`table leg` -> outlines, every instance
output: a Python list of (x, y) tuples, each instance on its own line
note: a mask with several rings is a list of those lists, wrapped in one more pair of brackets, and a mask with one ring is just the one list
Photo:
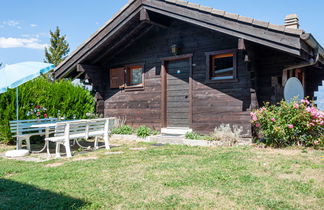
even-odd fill
[[(47, 151), (48, 156), (50, 156), (49, 145), (49, 141), (45, 141), (45, 143)], [(51, 128), (47, 127), (46, 126), (45, 133), (45, 138), (48, 138), (49, 136), (49, 129)]]

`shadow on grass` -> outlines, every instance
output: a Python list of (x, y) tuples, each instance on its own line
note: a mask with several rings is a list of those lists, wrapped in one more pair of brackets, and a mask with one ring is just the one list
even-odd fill
[(0, 210), (7, 209), (57, 209), (77, 209), (89, 204), (84, 201), (67, 196), (62, 194), (58, 194), (47, 190), (43, 190), (30, 185), (20, 183), (5, 179), (0, 179)]

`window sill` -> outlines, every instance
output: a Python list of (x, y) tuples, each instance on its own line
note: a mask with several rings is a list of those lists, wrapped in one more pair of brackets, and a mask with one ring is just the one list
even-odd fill
[(223, 79), (221, 80), (206, 80), (205, 84), (206, 83), (207, 84), (222, 83), (234, 83), (239, 82), (239, 79)]

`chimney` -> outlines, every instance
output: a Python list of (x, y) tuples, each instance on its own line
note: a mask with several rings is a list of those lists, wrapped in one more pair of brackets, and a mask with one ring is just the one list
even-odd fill
[(299, 24), (299, 19), (297, 15), (295, 14), (289, 14), (291, 15), (287, 15), (285, 18), (285, 27), (290, 28), (298, 29), (300, 25)]

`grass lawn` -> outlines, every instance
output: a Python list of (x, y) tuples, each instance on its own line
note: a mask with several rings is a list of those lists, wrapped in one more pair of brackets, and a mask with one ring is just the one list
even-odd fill
[[(316, 151), (259, 149), (250, 147), (228, 148), (209, 148), (178, 146), (154, 146), (150, 144), (125, 143), (119, 147), (115, 147), (110, 151), (121, 151), (125, 153), (107, 155), (104, 149), (84, 155), (99, 159), (82, 160), (76, 161), (77, 156), (71, 159), (62, 159), (41, 163), (24, 162), (0, 158), (0, 209), (323, 209), (324, 203), (324, 161), (320, 157), (324, 155), (323, 151)], [(141, 151), (128, 150), (134, 147), (145, 147), (148, 149)], [(0, 152), (6, 149), (0, 146)]]

